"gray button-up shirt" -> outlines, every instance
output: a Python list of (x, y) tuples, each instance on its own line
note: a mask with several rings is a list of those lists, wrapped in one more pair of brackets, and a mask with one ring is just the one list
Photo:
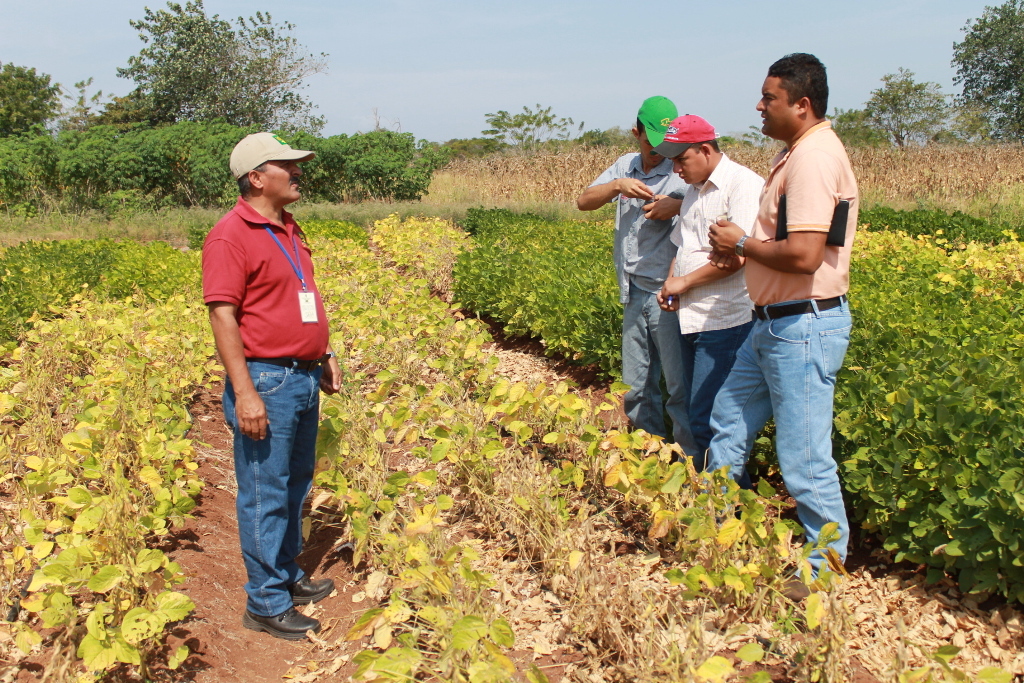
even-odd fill
[[(633, 199), (620, 195), (613, 200), (617, 205), (615, 227), (614, 260), (620, 289), (620, 303), (628, 303), (630, 279), (640, 289), (650, 292), (658, 292), (663, 285), (677, 248), (669, 238), (678, 220), (678, 215), (670, 220), (647, 220), (642, 209), (649, 200)], [(598, 177), (591, 186), (605, 184), (621, 178), (634, 178), (643, 182), (656, 194), (682, 198), (688, 186), (672, 169), (672, 160), (665, 159), (649, 173), (644, 173), (640, 153), (625, 154)]]

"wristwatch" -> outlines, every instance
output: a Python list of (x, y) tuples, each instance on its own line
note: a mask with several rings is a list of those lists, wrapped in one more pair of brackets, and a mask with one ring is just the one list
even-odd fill
[(736, 243), (734, 251), (736, 255), (740, 256), (744, 256), (744, 245), (747, 240), (749, 236), (745, 235), (739, 239), (740, 240)]

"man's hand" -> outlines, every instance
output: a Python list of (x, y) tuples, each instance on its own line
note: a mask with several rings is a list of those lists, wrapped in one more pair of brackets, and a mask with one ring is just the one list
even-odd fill
[(331, 357), (323, 367), (323, 371), (320, 380), (320, 388), (327, 394), (335, 394), (341, 389), (342, 373), (339, 362), (336, 357)]
[(724, 219), (720, 219), (716, 223), (712, 223), (709, 227), (709, 240), (715, 252), (721, 254), (735, 254), (735, 248), (737, 243), (746, 233), (737, 225)]
[(686, 276), (673, 276), (667, 278), (663, 287), (657, 294), (657, 300), (661, 309), (667, 311), (677, 311), (679, 307), (680, 295), (684, 293), (688, 290), (688, 282)]
[(244, 393), (236, 392), (235, 407), (236, 418), (239, 428), (243, 435), (256, 440), (263, 440), (266, 436), (269, 423), (264, 402), (255, 391)]
[(670, 220), (679, 214), (682, 202), (681, 199), (672, 198), (666, 195), (655, 195), (652, 202), (644, 206), (645, 218), (652, 220)]
[(716, 251), (709, 254), (708, 258), (715, 267), (722, 271), (729, 273), (735, 272), (742, 268), (745, 262), (745, 258), (738, 256), (733, 253), (720, 253)]
[(618, 192), (626, 197), (638, 199), (654, 199), (654, 194), (650, 188), (641, 181), (634, 178), (622, 178), (616, 181)]

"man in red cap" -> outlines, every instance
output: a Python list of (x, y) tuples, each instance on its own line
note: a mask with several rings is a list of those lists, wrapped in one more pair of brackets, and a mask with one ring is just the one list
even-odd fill
[(693, 466), (700, 472), (706, 465), (705, 455), (712, 437), (710, 418), (715, 398), (733, 365), (738, 350), (745, 340), (752, 326), (750, 311), (752, 307), (738, 262), (729, 270), (717, 268), (707, 260), (711, 252), (707, 229), (721, 216), (725, 216), (749, 234), (753, 230), (764, 180), (753, 171), (733, 161), (720, 151), (714, 128), (700, 116), (686, 115), (672, 121), (661, 144), (654, 151), (672, 161), (674, 170), (688, 185), (680, 211), (680, 220), (670, 236), (677, 249), (671, 272), (658, 296), (662, 309), (678, 312), (682, 361), (682, 379), (690, 428), (696, 449)]
[[(631, 387), (624, 399), (625, 413), (634, 427), (665, 438), (665, 411), (672, 420), (674, 439), (687, 454), (693, 455), (695, 451), (689, 431), (682, 390), (678, 331), (674, 314), (659, 309), (656, 297), (663, 284), (675, 251), (669, 236), (677, 220), (680, 202), (687, 185), (672, 171), (672, 163), (653, 150), (661, 142), (669, 123), (678, 114), (675, 105), (665, 97), (655, 96), (643, 101), (633, 132), (641, 151), (622, 156), (596, 179), (577, 199), (578, 209), (585, 211), (595, 210), (611, 202), (616, 204), (614, 259), (623, 312), (622, 353), (622, 380)], [(663, 369), (669, 400), (663, 404), (661, 385)]]
[(245, 587), (248, 597), (243, 626), (284, 639), (299, 640), (320, 629), (319, 622), (296, 611), (292, 605), (319, 601), (334, 590), (331, 579), (311, 580), (295, 562), (302, 548), (301, 508), (312, 484), (319, 416), (319, 390), (335, 394), (340, 388), (341, 370), (329, 343), (329, 330), (324, 307), (315, 282), (310, 251), (297, 224), (283, 207), (299, 199), (300, 162), (314, 158), (314, 152), (293, 149), (275, 134), (259, 133), (247, 136), (233, 149), (229, 165), (242, 194), (235, 206), (208, 234), (203, 249), (203, 287), (217, 348), (228, 375), (223, 398), (225, 419), (234, 432), (234, 461), (238, 490), (236, 505), (243, 558), (249, 580)]

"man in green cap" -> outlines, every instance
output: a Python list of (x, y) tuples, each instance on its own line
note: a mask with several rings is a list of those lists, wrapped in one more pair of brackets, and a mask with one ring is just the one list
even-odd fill
[[(671, 419), (674, 441), (690, 456), (697, 454), (689, 429), (685, 391), (682, 385), (682, 356), (678, 323), (672, 312), (663, 311), (656, 300), (677, 250), (669, 237), (678, 219), (682, 198), (688, 186), (673, 170), (673, 162), (654, 152), (653, 148), (662, 142), (669, 124), (678, 114), (675, 105), (666, 97), (654, 96), (642, 102), (633, 132), (641, 151), (624, 155), (605, 171), (577, 198), (578, 209), (585, 211), (595, 210), (610, 202), (616, 201), (614, 257), (621, 302), (624, 306), (622, 346), (622, 380), (631, 387), (625, 398), (625, 412), (634, 427), (662, 437), (667, 437), (664, 415), (666, 409)], [(663, 403), (660, 382), (663, 369), (669, 400)]]

